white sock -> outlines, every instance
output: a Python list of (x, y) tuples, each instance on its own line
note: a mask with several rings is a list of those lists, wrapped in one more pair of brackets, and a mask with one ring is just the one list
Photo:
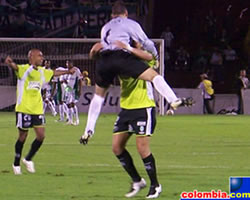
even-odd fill
[(53, 106), (54, 106), (55, 109), (56, 107), (56, 105), (54, 100), (51, 101)]
[(85, 130), (85, 133), (89, 130), (93, 131), (94, 134), (95, 125), (101, 111), (102, 106), (104, 101), (104, 98), (95, 94), (91, 101), (88, 112), (88, 116), (87, 123)]
[(72, 122), (73, 122), (73, 118), (74, 112), (73, 108), (69, 108), (69, 121)]
[(76, 121), (79, 121), (78, 109), (76, 105), (73, 107), (74, 110)]
[(63, 111), (66, 116), (66, 119), (69, 119), (69, 110), (67, 105), (65, 104), (67, 103), (63, 103)]
[(64, 120), (64, 116), (63, 105), (61, 104), (59, 104), (59, 110), (60, 120)]
[(152, 81), (155, 88), (167, 101), (169, 103), (171, 103), (177, 100), (178, 99), (173, 91), (167, 83), (162, 76), (158, 75), (157, 76), (156, 75)]
[(52, 103), (52, 101), (51, 103), (49, 100), (48, 105), (53, 115), (56, 111), (55, 110), (55, 108)]

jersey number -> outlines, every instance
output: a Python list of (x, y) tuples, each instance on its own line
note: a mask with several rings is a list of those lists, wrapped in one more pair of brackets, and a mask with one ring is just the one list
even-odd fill
[(111, 29), (109, 29), (106, 33), (105, 38), (104, 36), (104, 41), (107, 45), (111, 44), (108, 42), (108, 37), (110, 34)]

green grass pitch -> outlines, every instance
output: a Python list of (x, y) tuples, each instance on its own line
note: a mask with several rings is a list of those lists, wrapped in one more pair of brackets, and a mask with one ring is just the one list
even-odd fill
[[(55, 122), (53, 116), (46, 115), (46, 138), (42, 147), (34, 159), (37, 173), (29, 175), (22, 164), (23, 175), (14, 177), (11, 166), (13, 161), (14, 149), (17, 133), (15, 126), (15, 113), (2, 113), (0, 115), (0, 200), (123, 200), (125, 193), (129, 190), (130, 180), (111, 151), (112, 130), (116, 115), (102, 114), (98, 121), (95, 134), (87, 146), (80, 145), (78, 141), (83, 131), (86, 120), (86, 114), (80, 115), (80, 126), (70, 126)], [(202, 191), (220, 190), (229, 192), (229, 176), (250, 176), (250, 116), (175, 116), (157, 117), (158, 123), (151, 144), (151, 148), (156, 160), (159, 180), (163, 187), (163, 191), (159, 199), (179, 200), (181, 192), (197, 190)], [(134, 137), (132, 137), (128, 145), (128, 149), (131, 153), (140, 174), (149, 182), (142, 162), (136, 150)], [(34, 133), (32, 129), (23, 150), (23, 156), (27, 153), (34, 138)], [(149, 187), (143, 190), (133, 199), (137, 200), (144, 199)]]

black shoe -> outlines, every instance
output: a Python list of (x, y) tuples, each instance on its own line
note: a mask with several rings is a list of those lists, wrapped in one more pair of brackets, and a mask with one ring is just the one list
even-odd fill
[(171, 103), (170, 105), (175, 111), (178, 107), (182, 106), (189, 107), (193, 105), (195, 103), (192, 97), (187, 97), (189, 98), (180, 98), (177, 100)]
[(162, 188), (160, 184), (158, 185), (160, 186), (151, 186), (149, 192), (146, 197), (147, 199), (151, 199), (158, 198), (159, 197), (161, 192), (162, 192)]

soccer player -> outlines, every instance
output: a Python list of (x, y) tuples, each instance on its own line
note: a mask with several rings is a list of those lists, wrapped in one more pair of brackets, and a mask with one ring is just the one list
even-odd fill
[[(65, 90), (66, 91), (65, 95), (66, 99), (66, 103), (68, 107), (69, 111), (69, 121), (66, 123), (68, 124), (75, 125), (79, 125), (79, 120), (78, 109), (76, 104), (78, 101), (81, 95), (82, 79), (83, 78), (79, 68), (75, 67), (74, 68), (73, 61), (69, 60), (67, 60), (66, 63), (67, 68), (70, 69), (75, 68), (75, 72), (72, 74), (65, 75), (65, 78), (67, 86)], [(75, 122), (73, 122), (73, 119), (75, 115)]]
[[(136, 135), (136, 141), (137, 149), (142, 159), (151, 182), (150, 188), (146, 198), (157, 198), (160, 194), (162, 190), (157, 178), (155, 159), (150, 150), (150, 136), (153, 134), (156, 123), (155, 106), (152, 83), (142, 80), (120, 76), (121, 90), (121, 94), (120, 105), (122, 110), (119, 114), (114, 126), (113, 142), (112, 147), (114, 153), (131, 178), (133, 182), (131, 186), (131, 190), (124, 196), (129, 197), (133, 197), (142, 189), (146, 186), (146, 182), (138, 173), (133, 163), (133, 160), (126, 148), (126, 143), (134, 132)], [(140, 46), (137, 42), (136, 48), (132, 49), (133, 54), (144, 60), (150, 61), (151, 68), (156, 63), (151, 53), (140, 50)], [(116, 45), (126, 50), (127, 46), (121, 42), (117, 41)], [(97, 44), (95, 49), (101, 48), (101, 44)]]
[(32, 159), (41, 146), (44, 140), (45, 136), (45, 127), (44, 129), (45, 120), (43, 110), (43, 104), (41, 92), (42, 85), (46, 82), (49, 82), (52, 77), (64, 74), (74, 73), (74, 69), (65, 71), (54, 71), (50, 69), (46, 69), (41, 66), (43, 61), (43, 56), (42, 52), (38, 49), (31, 49), (28, 53), (28, 57), (29, 63), (20, 65), (15, 63), (10, 56), (6, 56), (5, 63), (15, 71), (18, 80), (17, 83), (17, 90), (16, 115), (16, 125), (18, 129), (19, 135), (15, 145), (15, 157), (14, 162), (12, 166), (15, 175), (19, 175), (22, 174), (20, 164), (20, 162), (23, 146), (27, 137), (29, 128), (34, 128), (35, 134), (36, 132), (36, 137), (31, 146), (30, 150), (23, 160), (22, 160), (27, 169), (27, 171), (31, 173), (35, 173), (34, 163), (33, 163)]
[[(52, 81), (53, 82), (52, 93), (51, 91), (52, 95), (50, 96), (54, 96), (54, 95), (56, 91), (56, 97), (59, 109), (59, 119), (55, 121), (57, 122), (64, 122), (64, 117), (66, 114), (66, 121), (68, 121), (69, 117), (69, 111), (67, 106), (65, 102), (65, 90), (67, 85), (66, 84), (65, 75), (60, 75), (62, 76), (54, 77)], [(59, 67), (55, 69), (57, 70), (61, 70), (63, 71), (68, 69), (63, 67)]]
[[(42, 87), (43, 100), (44, 114), (48, 105), (48, 107), (49, 107), (51, 111), (53, 116), (56, 116), (57, 114), (56, 110), (55, 109), (55, 103), (53, 99), (52, 97), (51, 99), (51, 88), (52, 90), (51, 83), (52, 85), (51, 80), (50, 82), (44, 83)], [(51, 62), (49, 60), (45, 60), (44, 63), (45, 70), (46, 69), (51, 69), (50, 66), (51, 66)]]
[[(105, 24), (101, 31), (101, 43), (102, 47), (99, 58), (96, 59), (96, 81), (95, 94), (92, 99), (89, 107), (87, 125), (84, 133), (82, 139), (90, 137), (94, 132), (94, 127), (104, 101), (105, 95), (108, 88), (113, 81), (114, 77), (118, 76), (124, 76), (136, 78), (143, 80), (152, 82), (155, 88), (171, 105), (171, 107), (175, 109), (180, 106), (189, 106), (193, 104), (192, 98), (184, 98), (178, 99), (173, 91), (166, 82), (163, 77), (158, 74), (155, 70), (151, 68), (140, 59), (138, 58), (130, 52), (132, 48), (129, 44), (131, 39), (142, 44), (144, 49), (152, 54), (156, 60), (158, 56), (154, 43), (150, 40), (148, 38), (138, 23), (128, 18), (128, 13), (126, 7), (121, 1), (116, 1), (112, 8), (112, 20)], [(128, 48), (125, 50), (120, 48), (114, 43), (117, 41), (122, 41)], [(95, 48), (93, 47), (91, 54), (95, 54)]]

